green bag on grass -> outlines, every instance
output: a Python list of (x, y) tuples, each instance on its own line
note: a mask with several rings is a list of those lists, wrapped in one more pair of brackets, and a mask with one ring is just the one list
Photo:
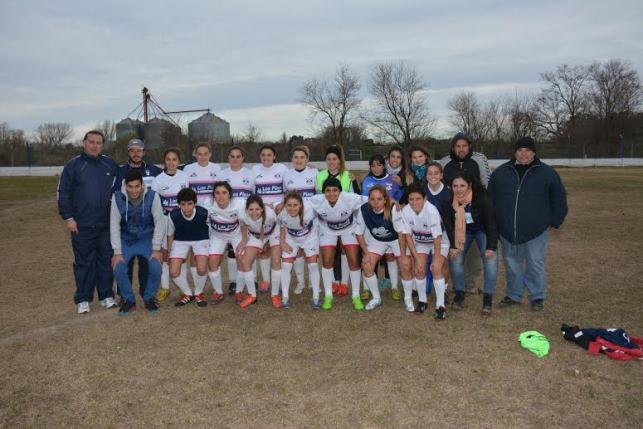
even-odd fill
[(519, 335), (519, 340), (522, 347), (527, 349), (535, 354), (539, 357), (545, 356), (549, 353), (550, 345), (548, 339), (542, 334), (536, 331), (525, 331)]

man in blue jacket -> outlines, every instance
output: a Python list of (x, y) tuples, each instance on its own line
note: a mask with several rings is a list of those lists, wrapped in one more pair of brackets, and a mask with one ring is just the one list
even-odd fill
[(550, 166), (540, 161), (536, 155), (535, 141), (530, 137), (523, 137), (516, 142), (515, 147), (514, 158), (496, 169), (491, 176), (488, 188), (496, 209), (496, 216), (506, 271), (506, 297), (500, 302), (501, 306), (509, 306), (521, 303), (525, 287), (528, 291), (528, 297), (533, 311), (541, 311), (544, 307), (546, 288), (545, 258), (549, 235), (548, 228), (559, 228), (565, 219), (568, 209), (565, 189), (557, 172)]
[(89, 304), (93, 299), (94, 290), (96, 287), (101, 305), (106, 308), (116, 307), (112, 288), (113, 278), (111, 266), (112, 249), (110, 243), (110, 232), (109, 227), (111, 199), (118, 167), (114, 161), (101, 154), (105, 137), (101, 132), (93, 130), (86, 133), (83, 140), (84, 149), (82, 154), (68, 161), (64, 167), (59, 182), (57, 195), (59, 212), (71, 237), (74, 260), (73, 267), (76, 284), (76, 292), (73, 299), (78, 306), (78, 314), (87, 313), (91, 310)]

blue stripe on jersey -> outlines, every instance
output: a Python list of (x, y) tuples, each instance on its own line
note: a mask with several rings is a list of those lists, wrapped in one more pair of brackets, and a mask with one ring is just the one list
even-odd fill
[(239, 224), (238, 220), (233, 222), (227, 223), (229, 222), (212, 221), (211, 224), (211, 229), (219, 233), (228, 233), (232, 232), (238, 228)]
[(428, 244), (433, 243), (434, 239), (431, 232), (429, 231), (420, 231), (412, 230), (414, 241), (419, 242), (417, 243)]
[(313, 227), (313, 220), (310, 221), (310, 222), (301, 229), (296, 229), (286, 228), (288, 234), (293, 237), (298, 238), (304, 237), (305, 236), (309, 234)]
[(349, 217), (346, 219), (342, 221), (337, 222), (333, 222), (325, 221), (328, 228), (337, 231), (342, 230), (348, 227), (352, 224), (354, 217), (352, 213), (351, 213)]
[[(272, 234), (275, 229), (276, 224), (273, 224), (269, 231), (265, 231), (264, 234), (264, 238), (269, 235)], [(261, 234), (250, 230), (249, 228), (248, 231), (248, 232), (258, 239), (261, 237)]]
[(161, 204), (163, 209), (166, 214), (172, 211), (178, 207), (178, 204), (177, 195), (158, 195), (160, 196)]
[(256, 193), (261, 196), (277, 196), (283, 194), (283, 182), (272, 182), (270, 183), (256, 183)]
[(191, 182), (190, 184), (190, 188), (194, 190), (197, 195), (210, 195), (213, 193), (214, 187), (214, 182)]

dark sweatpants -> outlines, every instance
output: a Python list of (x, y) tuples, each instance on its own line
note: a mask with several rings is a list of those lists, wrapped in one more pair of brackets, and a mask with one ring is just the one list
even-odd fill
[(71, 234), (72, 246), (74, 257), (73, 269), (76, 283), (76, 291), (73, 302), (78, 303), (85, 301), (92, 302), (95, 288), (97, 290), (99, 300), (114, 296), (112, 285), (113, 281), (113, 275), (111, 267), (111, 258), (113, 254), (110, 241), (109, 228), (79, 227), (79, 234)]

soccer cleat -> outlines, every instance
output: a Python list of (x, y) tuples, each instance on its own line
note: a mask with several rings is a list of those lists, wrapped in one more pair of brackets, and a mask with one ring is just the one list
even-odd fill
[(373, 299), (367, 303), (365, 307), (365, 309), (369, 311), (373, 310), (381, 305), (381, 300), (379, 299)]
[(82, 314), (89, 313), (90, 311), (90, 307), (89, 302), (85, 301), (81, 302), (77, 305), (77, 310), (78, 314)]
[(202, 307), (206, 307), (207, 305), (207, 301), (205, 297), (204, 293), (200, 293), (195, 296), (195, 300), (197, 304), (197, 306)]
[(294, 290), (294, 294), (300, 295), (298, 294), (300, 294), (304, 291), (305, 287), (305, 285), (303, 283), (301, 284), (298, 283), (295, 289)]
[(108, 309), (112, 308), (117, 307), (117, 303), (115, 301), (111, 296), (100, 301), (100, 305), (105, 308)]
[(455, 291), (455, 296), (452, 305), (452, 309), (458, 311), (458, 310), (462, 310), (464, 308), (465, 292), (463, 291)]
[(415, 308), (414, 312), (418, 314), (421, 314), (425, 312), (428, 306), (427, 303), (419, 301), (418, 302)]
[(400, 290), (396, 288), (392, 288), (391, 291), (391, 299), (395, 301), (399, 301), (401, 299), (401, 295)]
[(281, 296), (277, 295), (275, 295), (271, 297), (271, 301), (274, 308), (281, 308), (282, 304)]
[(178, 307), (184, 306), (188, 304), (195, 299), (194, 298), (193, 296), (189, 296), (184, 294), (180, 294), (179, 296), (179, 300), (175, 303), (175, 306)]
[(386, 289), (390, 287), (391, 287), (391, 283), (390, 279), (384, 278), (383, 278), (379, 284), (379, 288), (382, 290)]
[(352, 298), (352, 299), (354, 310), (358, 311), (362, 311), (364, 310), (364, 306), (359, 296), (356, 296)]
[(487, 316), (491, 315), (492, 309), (492, 295), (487, 293), (486, 292), (483, 296), (483, 306), (481, 312), (483, 316)]
[(340, 284), (338, 287), (338, 295), (341, 296), (347, 296), (348, 294), (348, 285), (344, 284)]
[(536, 312), (538, 312), (544, 310), (544, 300), (540, 299), (535, 300), (531, 301), (531, 311)]
[(214, 304), (215, 305), (220, 303), (224, 300), (224, 296), (221, 294), (214, 292), (213, 294), (212, 292), (210, 299), (210, 303)]
[(339, 293), (340, 283), (338, 282), (333, 282), (332, 285), (332, 294), (334, 295), (338, 295)]
[(160, 288), (157, 293), (156, 295), (156, 299), (158, 303), (162, 303), (170, 294), (170, 289)]
[(371, 298), (371, 294), (369, 290), (366, 288), (361, 292), (360, 297), (363, 301), (366, 301), (370, 299)]
[(321, 307), (320, 301), (319, 300), (315, 300), (313, 299), (311, 303), (311, 306), (313, 310), (319, 310)]
[(236, 294), (236, 282), (230, 282), (229, 287), (229, 289), (228, 294), (231, 295), (231, 296)]
[(257, 302), (257, 298), (256, 297), (252, 295), (248, 295), (239, 305), (240, 308), (246, 308), (253, 304), (254, 304)]
[(331, 296), (325, 296), (324, 299), (323, 303), (321, 307), (324, 310), (330, 310), (332, 309), (332, 305), (333, 297)]
[(405, 298), (404, 302), (405, 306), (407, 312), (413, 312), (415, 311), (415, 307), (412, 298)]
[(119, 316), (125, 316), (136, 310), (136, 303), (131, 303), (124, 300), (121, 303), (118, 313)]
[(446, 318), (446, 311), (445, 307), (441, 306), (435, 310), (435, 319), (438, 320), (445, 320)]
[(154, 313), (158, 312), (159, 308), (158, 304), (156, 303), (155, 299), (150, 299), (152, 300), (149, 300), (144, 303), (145, 307), (146, 310), (150, 313)]
[(266, 293), (270, 291), (270, 286), (269, 282), (265, 281), (261, 281), (259, 284), (258, 291), (261, 293)]
[(290, 307), (290, 305), (288, 301), (286, 300), (282, 300), (281, 304), (281, 308), (285, 309), (289, 309)]
[(506, 296), (498, 303), (500, 307), (509, 307), (522, 304), (518, 301), (515, 301), (509, 297), (507, 296)]
[(235, 303), (238, 305), (240, 305), (244, 299), (242, 293), (235, 293)]

